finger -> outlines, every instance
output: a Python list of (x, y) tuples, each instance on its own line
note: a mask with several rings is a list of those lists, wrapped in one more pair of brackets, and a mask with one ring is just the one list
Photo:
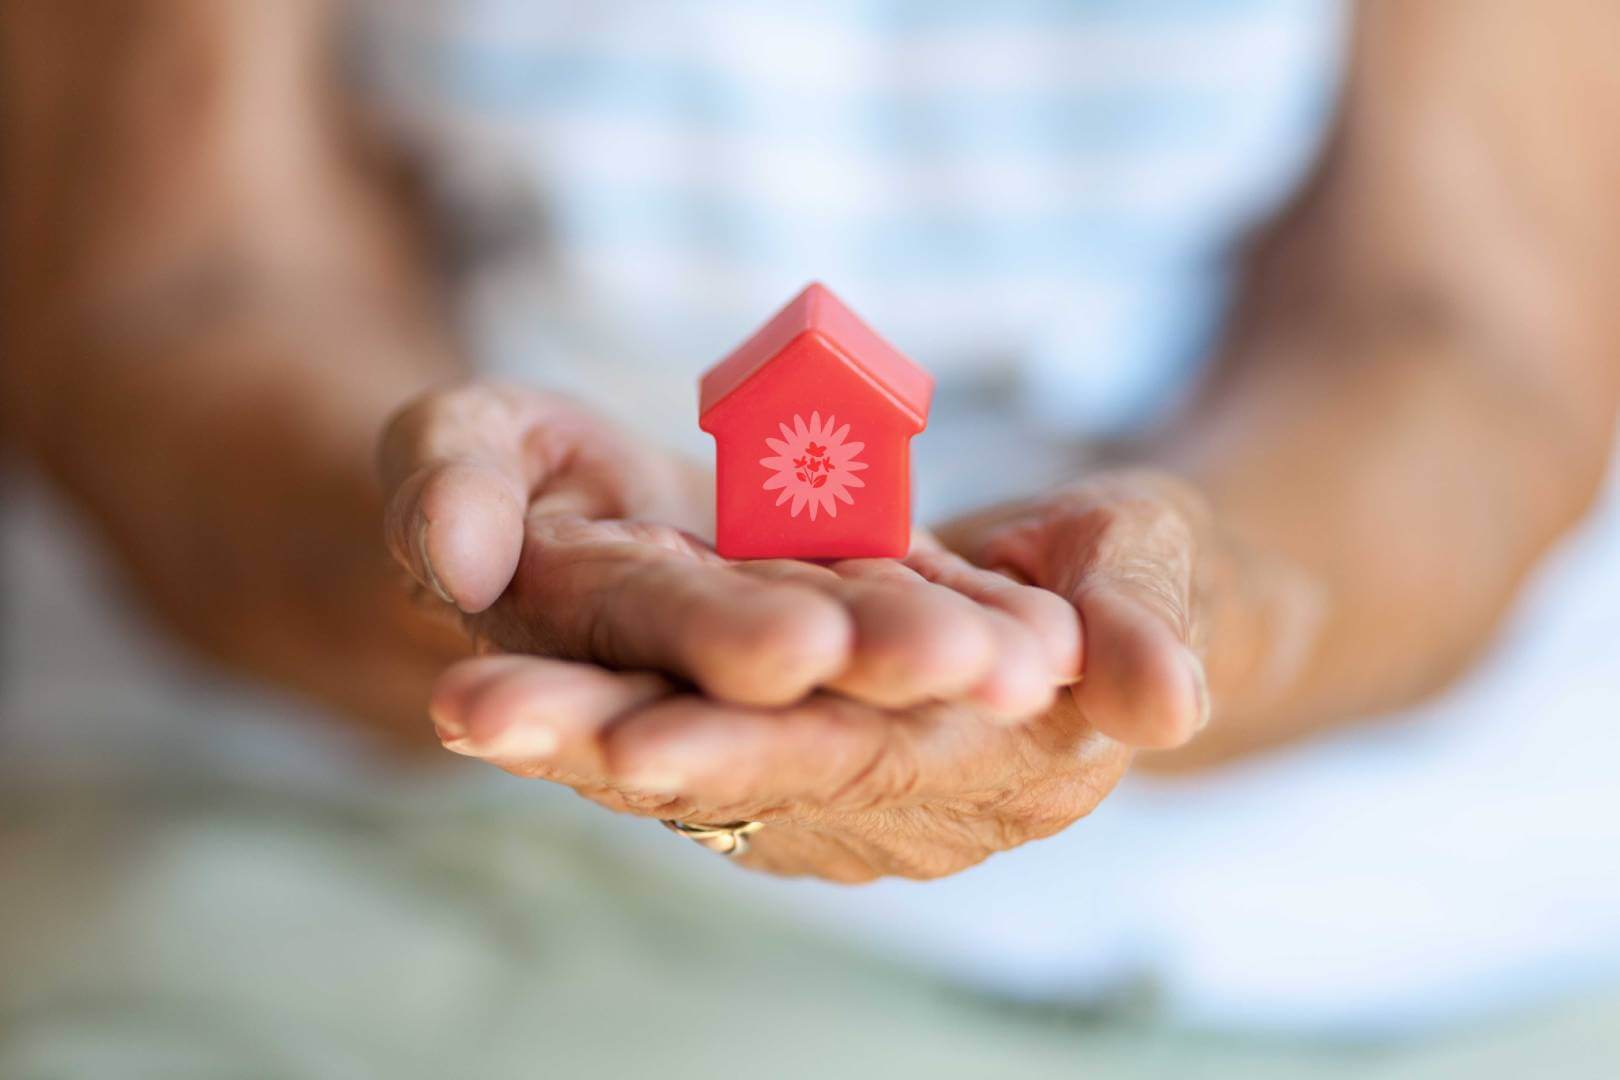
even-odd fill
[(826, 568), (785, 560), (769, 560), (739, 567), (744, 573), (778, 582), (796, 582), (818, 589), (845, 607), (854, 623), (854, 645), (846, 667), (824, 685), (866, 702), (892, 709), (964, 696), (987, 676), (995, 662), (998, 639), (989, 614), (955, 592), (931, 584), (899, 564), (886, 560), (847, 560)]
[(978, 705), (987, 715), (1003, 721), (1016, 722), (1037, 715), (1050, 706), (1059, 683), (1055, 680), (1040, 642), (1027, 627), (1002, 611), (986, 608), (987, 619), (995, 645), (996, 661), (986, 675), (963, 695), (963, 700)]
[(485, 610), (511, 581), (521, 549), (528, 493), (537, 482), (544, 465), (526, 452), (524, 432), (535, 422), (539, 408), (537, 396), (475, 384), (430, 393), (394, 417), (388, 424), (381, 443), (379, 462), (386, 496), (385, 535), (391, 552), (416, 580), (444, 600), (469, 613)]
[(1054, 682), (1067, 683), (1078, 677), (1080, 660), (1080, 624), (1074, 607), (1067, 599), (1050, 591), (1023, 583), (1006, 574), (980, 568), (928, 539), (922, 539), (905, 561), (925, 578), (962, 594), (980, 604), (1003, 612), (1029, 631), (1041, 651)]
[(820, 694), (788, 709), (764, 710), (717, 704), (689, 695), (671, 697), (632, 711), (608, 727), (603, 748), (613, 781), (634, 790), (675, 794), (697, 811), (748, 817), (779, 815), (785, 806), (813, 812), (866, 811), (926, 800), (941, 794), (993, 790), (1022, 759), (1007, 751), (1013, 740), (1025, 738), (1013, 729), (986, 724), (963, 709), (935, 706), (897, 712), (883, 710), (836, 695)]
[(1085, 636), (1084, 676), (1071, 690), (1085, 720), (1103, 733), (1135, 748), (1170, 748), (1184, 744), (1208, 723), (1210, 707), (1202, 662), (1183, 641), (1164, 614), (1143, 602), (1140, 596), (1109, 582), (1089, 586), (1077, 599)]
[[(969, 697), (1007, 661), (1000, 650), (1020, 637), (984, 608), (954, 590), (935, 585), (905, 565), (891, 560), (864, 559), (843, 561), (833, 566), (850, 598), (850, 605), (865, 615), (865, 624), (873, 628), (867, 638), (858, 642), (855, 660), (837, 687), (878, 704), (896, 707)], [(1014, 670), (998, 673), (1019, 679), (1018, 668), (1028, 668), (1013, 661)], [(999, 677), (992, 685), (1005, 687), (1006, 679)]]
[(821, 592), (792, 583), (773, 583), (737, 571), (681, 533), (661, 526), (548, 518), (532, 521), (513, 596), (477, 625), (512, 647), (565, 658), (588, 659), (618, 668), (657, 669), (692, 681), (716, 699), (772, 706), (796, 700), (845, 669), (854, 636), (849, 616), (839, 604)]
[(1193, 646), (1192, 566), (1198, 545), (1196, 509), (1177, 488), (1151, 478), (1120, 477), (1073, 487), (1047, 510), (1024, 515), (1003, 526), (979, 547), (978, 558), (1015, 567), (1071, 601), (1081, 617), (1083, 679), (1072, 691), (1087, 720), (1101, 731), (1135, 748), (1176, 747), (1191, 738), (1209, 719), (1209, 696), (1202, 663)]
[(452, 664), (443, 670), (433, 683), (428, 705), (428, 711), (438, 737), (446, 744), (464, 739), (468, 734), (471, 705), (485, 686), (504, 672), (521, 666), (525, 658), (505, 655), (497, 655), (472, 659)]
[(430, 707), (437, 732), (447, 749), (487, 760), (520, 774), (575, 781), (600, 780), (603, 770), (599, 745), (599, 733), (616, 717), (670, 693), (669, 683), (652, 673), (614, 673), (591, 665), (528, 657), (500, 656), (462, 662), (447, 669), (435, 686)]

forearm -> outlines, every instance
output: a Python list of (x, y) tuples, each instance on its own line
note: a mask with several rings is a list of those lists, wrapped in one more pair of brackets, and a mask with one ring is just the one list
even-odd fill
[[(440, 638), (412, 605), (388, 563), (380, 533), (381, 506), (372, 463), (374, 439), (388, 411), (439, 373), (434, 356), (416, 355), (387, 328), (364, 320), (267, 320), (246, 311), (230, 326), (184, 329), (140, 349), (125, 345), (76, 357), (90, 372), (66, 413), (33, 447), (40, 464), (96, 525), (142, 599), (173, 631), (212, 658), (376, 722), (417, 720), (434, 651), (442, 659), (459, 654), (454, 639)], [(387, 355), (389, 364), (355, 363), (364, 355)]]
[(1604, 413), (1507, 377), (1470, 349), (1467, 337), (1439, 328), (1393, 324), (1386, 333), (1340, 337), (1320, 331), (1240, 339), (1235, 347), (1254, 350), (1172, 437), (1159, 441), (1148, 454), (1188, 478), (1207, 500), (1210, 561), (1204, 628), (1209, 674), (1221, 721), (1185, 755), (1189, 760), (1269, 743), (1333, 722), (1409, 704), (1457, 675), (1489, 640), (1522, 580), (1551, 543), (1583, 514), (1599, 482), (1608, 446)]
[(1536, 559), (1588, 508), (1608, 458), (1620, 396), (1617, 214), (1611, 183), (1620, 142), (1574, 139), (1547, 118), (1601, 117), (1620, 93), (1608, 52), (1617, 15), (1604, 5), (1368, 4), (1360, 5), (1344, 110), (1320, 174), (1298, 205), (1258, 244), (1216, 379), (1189, 417), (1149, 450), (1208, 494), (1217, 552), (1236, 550), (1230, 565), (1274, 565), (1305, 580), (1318, 597), (1315, 630), (1296, 625), (1284, 638), (1299, 654), (1254, 647), (1239, 589), (1212, 600), (1211, 621), (1239, 624), (1239, 632), (1208, 627), (1211, 675), (1229, 683), (1202, 749), (1206, 754), (1280, 739), (1300, 730), (1408, 703), (1444, 683), (1480, 651)]
[(5, 413), (14, 439), (102, 528), (145, 599), (191, 641), (216, 656), (354, 711), (381, 717), (422, 693), (404, 673), (421, 649), (442, 649), (403, 608), (381, 546), (371, 448), (385, 415), (410, 395), (457, 370), (407, 199), (381, 168), (355, 153), (317, 64), (304, 56), (325, 17), (320, 4), (218, 5), (190, 0), (149, 0), (125, 6), (17, 4), (4, 41), (10, 76), (6, 122)]
[(218, 324), (196, 322), (144, 341), (83, 342), (65, 362), (83, 374), (59, 392), (36, 400), (50, 420), (19, 425), (26, 449), (99, 528), (136, 591), (165, 624), (207, 656), (383, 727), (419, 723), (428, 680), (441, 663), (462, 653), (457, 637), (439, 631), (410, 602), (382, 546), (373, 443), (387, 413), (426, 384), (453, 370), (449, 358), (406, 339), (386, 319), (247, 306)]

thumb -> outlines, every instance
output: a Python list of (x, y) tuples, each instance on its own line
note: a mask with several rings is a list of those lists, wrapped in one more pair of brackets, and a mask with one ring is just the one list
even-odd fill
[(386, 501), (385, 536), (391, 553), (416, 581), (465, 613), (476, 613), (489, 607), (502, 594), (515, 573), (522, 546), (527, 499), (544, 466), (525, 451), (525, 435), (538, 420), (544, 398), (529, 392), (484, 384), (472, 384), (432, 392), (411, 403), (389, 422), (381, 439), (379, 461)]
[(1167, 749), (1185, 744), (1209, 722), (1210, 700), (1203, 662), (1177, 627), (1186, 623), (1173, 616), (1159, 593), (1119, 579), (1099, 578), (1086, 585), (1074, 598), (1083, 632), (1083, 674), (1070, 691), (1086, 720), (1104, 734), (1138, 749)]
[(978, 555), (990, 565), (1004, 565), (1070, 600), (1080, 617), (1082, 641), (1082, 675), (1070, 690), (1086, 721), (1101, 732), (1134, 748), (1172, 748), (1188, 741), (1209, 721), (1210, 697), (1202, 659), (1196, 647), (1193, 575), (1205, 515), (1193, 493), (1165, 478), (1136, 472), (1094, 478), (1071, 486), (1003, 521), (992, 522)]

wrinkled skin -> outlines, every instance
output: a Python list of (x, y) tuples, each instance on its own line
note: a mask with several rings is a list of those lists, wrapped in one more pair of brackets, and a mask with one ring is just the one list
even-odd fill
[(395, 419), (383, 444), (384, 475), (391, 489), (388, 532), (395, 555), (436, 596), (449, 599), (489, 655), (450, 668), (435, 690), (432, 714), (445, 745), (523, 776), (561, 782), (614, 811), (695, 821), (764, 820), (746, 863), (775, 872), (857, 881), (881, 875), (937, 877), (1061, 829), (1087, 813), (1117, 784), (1135, 748), (1181, 745), (1208, 719), (1208, 694), (1194, 640), (1195, 521), (1181, 506), (1192, 497), (1171, 480), (1145, 472), (1105, 476), (950, 525), (944, 532), (958, 552), (920, 532), (906, 560), (848, 560), (823, 566), (786, 560), (728, 563), (694, 533), (706, 516), (707, 477), (564, 400), (513, 387), (471, 384), (429, 394)]

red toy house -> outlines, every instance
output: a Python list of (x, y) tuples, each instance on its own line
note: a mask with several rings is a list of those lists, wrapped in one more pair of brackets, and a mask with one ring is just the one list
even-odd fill
[(699, 426), (717, 442), (717, 550), (728, 558), (787, 557), (813, 559), (904, 556), (910, 537), (909, 440), (925, 427), (933, 388), (932, 377), (881, 339), (822, 285), (812, 283), (745, 343), (701, 378)]

